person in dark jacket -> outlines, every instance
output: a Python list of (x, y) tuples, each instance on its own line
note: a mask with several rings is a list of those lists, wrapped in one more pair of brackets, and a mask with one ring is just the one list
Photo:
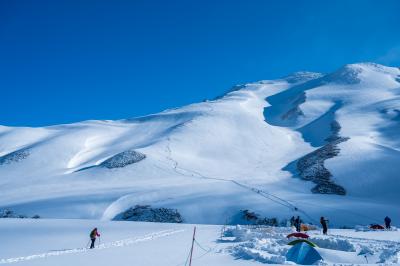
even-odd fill
[(320, 220), (321, 225), (323, 229), (323, 234), (326, 235), (328, 230), (327, 222), (330, 222), (323, 217), (321, 217)]
[(294, 226), (295, 222), (295, 218), (293, 215), (290, 219), (290, 226)]
[(296, 227), (296, 231), (299, 232), (301, 231), (301, 224), (302, 222), (299, 216), (297, 216), (294, 222), (294, 226)]
[(387, 215), (384, 219), (386, 229), (391, 229), (391, 220)]
[(93, 249), (95, 247), (95, 243), (96, 237), (100, 237), (100, 234), (98, 233), (97, 228), (95, 228), (91, 231), (90, 236), (91, 242), (90, 249)]

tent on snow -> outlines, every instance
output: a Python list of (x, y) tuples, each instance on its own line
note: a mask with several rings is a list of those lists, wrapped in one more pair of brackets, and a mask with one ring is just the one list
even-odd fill
[(305, 242), (299, 242), (290, 249), (286, 255), (286, 260), (294, 262), (298, 264), (307, 265), (311, 265), (322, 259), (321, 255), (320, 255), (316, 249)]
[(308, 235), (304, 233), (296, 232), (297, 233), (292, 233), (288, 235), (287, 234), (287, 238), (294, 237), (300, 238), (304, 238), (306, 239), (310, 237)]
[(300, 228), (302, 229), (300, 230), (306, 232), (311, 230), (315, 230), (317, 229), (316, 226), (308, 224), (301, 224)]
[(385, 229), (382, 225), (376, 224), (372, 224), (371, 226), (370, 224), (370, 229), (377, 230), (384, 230)]

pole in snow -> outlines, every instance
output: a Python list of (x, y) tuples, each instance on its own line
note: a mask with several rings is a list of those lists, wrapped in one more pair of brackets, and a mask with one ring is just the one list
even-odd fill
[(88, 248), (91, 241), (90, 238), (88, 242), (87, 241), (86, 250)]
[(194, 229), (191, 248), (190, 255), (190, 257), (189, 266), (193, 265), (190, 263), (192, 263), (192, 259), (194, 244), (195, 239), (196, 227), (194, 227)]

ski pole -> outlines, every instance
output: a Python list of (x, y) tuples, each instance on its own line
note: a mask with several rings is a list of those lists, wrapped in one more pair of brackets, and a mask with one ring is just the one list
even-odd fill
[(100, 246), (101, 242), (101, 237), (99, 235), (99, 241), (98, 248)]
[(193, 235), (191, 248), (190, 253), (190, 257), (189, 266), (190, 266), (192, 265), (192, 261), (193, 251), (195, 239), (196, 227), (194, 227), (194, 230)]
[(88, 240), (86, 247), (87, 249), (91, 240), (89, 238), (89, 242)]

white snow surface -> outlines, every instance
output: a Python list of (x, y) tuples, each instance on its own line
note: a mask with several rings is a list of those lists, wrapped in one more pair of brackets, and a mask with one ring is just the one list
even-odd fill
[[(0, 252), (0, 265), (19, 265), (34, 266), (61, 265), (78, 265), (99, 266), (118, 265), (179, 266), (188, 265), (188, 257), (191, 247), (194, 226), (196, 226), (192, 265), (235, 265), (239, 266), (272, 264), (289, 265), (294, 263), (286, 260), (286, 252), (292, 247), (288, 244), (292, 239), (287, 239), (286, 235), (294, 230), (288, 227), (262, 227), (203, 225), (108, 221), (69, 219), (0, 219), (0, 233), (2, 241)], [(400, 245), (398, 241), (400, 235), (400, 231), (378, 231), (360, 232), (350, 229), (333, 229), (327, 236), (321, 235), (320, 231), (309, 231), (310, 239), (318, 245), (317, 250), (324, 259), (317, 264), (324, 265), (396, 264), (400, 263)], [(101, 236), (96, 241), (96, 249), (88, 249), (89, 231), (96, 226)]]
[[(400, 162), (400, 69), (367, 63), (346, 66), (333, 73), (321, 74), (302, 72), (279, 80), (269, 80), (248, 84), (215, 100), (190, 105), (143, 117), (114, 121), (87, 121), (71, 124), (34, 128), (0, 126), (0, 208), (9, 208), (16, 212), (31, 216), (37, 214), (45, 218), (75, 218), (111, 220), (118, 214), (137, 204), (177, 209), (186, 223), (211, 224), (224, 224), (242, 209), (248, 209), (267, 217), (288, 218), (299, 213), (306, 221), (316, 223), (321, 215), (328, 217), (332, 226), (364, 224), (382, 221), (384, 216), (389, 215), (396, 225), (400, 218), (398, 166)], [(332, 173), (332, 181), (346, 189), (346, 196), (317, 194), (310, 193), (314, 183), (294, 177), (292, 173), (283, 169), (291, 163), (322, 146), (330, 133), (330, 123), (335, 119), (341, 126), (339, 135), (350, 139), (339, 144), (340, 155), (325, 161), (325, 167)], [(109, 169), (101, 166), (102, 162), (127, 151), (135, 151), (146, 156), (143, 160), (121, 167)]]

